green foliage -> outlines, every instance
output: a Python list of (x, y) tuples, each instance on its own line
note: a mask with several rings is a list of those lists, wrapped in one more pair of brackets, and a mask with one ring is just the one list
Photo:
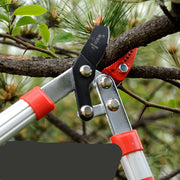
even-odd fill
[(13, 28), (12, 33), (13, 37), (14, 36), (18, 35), (21, 29), (18, 25), (17, 27)]
[[(14, 11), (12, 15), (11, 16), (11, 11), (10, 13), (9, 8), (11, 1), (2, 1), (1, 4), (5, 11), (0, 11), (0, 22), (2, 22), (6, 25), (8, 29), (8, 33), (15, 35), (13, 36), (18, 35), (21, 29), (20, 30), (19, 26), (24, 26), (29, 24), (33, 24), (37, 21), (30, 16), (26, 16), (26, 15), (30, 15), (37, 16), (44, 14), (47, 10), (45, 8), (38, 5), (33, 5), (17, 7)], [(16, 23), (15, 19), (17, 15), (21, 16), (23, 16), (19, 18), (17, 22)]]
[[(60, 19), (62, 19), (62, 21), (61, 26), (69, 30), (74, 33), (77, 37), (84, 38), (86, 39), (88, 35), (96, 25), (105, 25), (110, 27), (111, 35), (113, 37), (115, 37), (125, 31), (125, 26), (128, 22), (127, 17), (128, 12), (131, 10), (132, 6), (126, 3), (111, 1), (101, 1), (103, 0), (91, 1), (85, 0), (75, 3), (74, 0), (71, 4), (71, 1), (65, 1), (64, 4), (60, 10)], [(93, 4), (95, 3), (96, 5)]]
[[(0, 0), (0, 16), (1, 28), (4, 32), (22, 36), (34, 42), (37, 47), (55, 52), (55, 48), (68, 48), (74, 51), (78, 51), (82, 48), (78, 44), (83, 44), (88, 37), (95, 25), (106, 25), (110, 27), (111, 35), (112, 40), (120, 34), (136, 26), (153, 18), (157, 15), (163, 15), (159, 7), (152, 1), (135, 4), (131, 4), (123, 2), (104, 0), (71, 0), (67, 1), (53, 0), (48, 0), (30, 1), (35, 5), (14, 7), (15, 11), (12, 11), (9, 3), (13, 4), (12, 1)], [(180, 165), (180, 154), (178, 153), (180, 148), (179, 127), (180, 127), (179, 114), (170, 113), (165, 117), (158, 119), (152, 119), (155, 115), (167, 113), (168, 112), (154, 108), (148, 108), (143, 112), (144, 105), (120, 90), (120, 94), (130, 120), (132, 124), (143, 121), (146, 124), (141, 126), (137, 129), (143, 144), (145, 152), (154, 175), (155, 179), (159, 179), (162, 174), (166, 174)], [(147, 65), (173, 67), (180, 68), (179, 56), (180, 58), (179, 33), (165, 37), (160, 41), (152, 43), (145, 47), (138, 48), (138, 52), (134, 65)], [(162, 80), (152, 79), (133, 79), (128, 78), (123, 82), (123, 86), (142, 98), (156, 104), (164, 105), (174, 108), (179, 108), (180, 104), (180, 93), (178, 88), (165, 82), (157, 91), (156, 89), (162, 82)], [(24, 84), (22, 76), (8, 76), (5, 79), (4, 74), (0, 78), (0, 105), (1, 109), (8, 106), (15, 101), (22, 94), (36, 85), (41, 86), (48, 79), (38, 78), (29, 78)], [(25, 128), (16, 138), (20, 140), (26, 140), (42, 142), (72, 142), (72, 139), (44, 119), (38, 122), (34, 122), (30, 127)], [(71, 94), (56, 104), (56, 109), (52, 112), (76, 131), (82, 134), (82, 123), (77, 116), (77, 106), (75, 101), (74, 94)], [(94, 143), (107, 143), (111, 134), (107, 120), (105, 116), (95, 117), (92, 121), (86, 123), (87, 129), (87, 138)], [(98, 95), (93, 91), (91, 96), (94, 105), (99, 103)], [(26, 55), (32, 56), (47, 55), (40, 53), (29, 51)], [(1, 45), (2, 53), (8, 53), (8, 46)], [(16, 50), (11, 52), (22, 55), (24, 51)], [(19, 86), (21, 85), (27, 89), (23, 91)], [(42, 9), (36, 12), (33, 7)], [(142, 120), (140, 117), (142, 112)]]
[(37, 43), (35, 45), (40, 48), (45, 49), (47, 49), (47, 47), (44, 43), (43, 41), (39, 40), (35, 42)]
[(73, 33), (63, 32), (61, 32), (55, 36), (54, 37), (52, 41), (52, 45), (53, 45), (59, 42), (69, 42), (73, 40), (74, 40), (75, 37), (71, 34)]
[(30, 6), (25, 6), (17, 8), (14, 12), (13, 15), (33, 15), (35, 16), (44, 14), (47, 10), (44, 8), (38, 5), (28, 5)]
[(38, 26), (39, 31), (43, 40), (47, 43), (48, 42), (50, 37), (50, 33), (47, 25), (46, 24), (42, 24)]
[(24, 25), (36, 23), (36, 22), (32, 17), (28, 16), (24, 16), (20, 18), (16, 24), (16, 26), (24, 26)]
[(9, 2), (8, 4), (9, 0), (8, 1), (6, 0), (1, 0), (0, 2), (1, 8), (2, 6), (5, 10), (6, 11), (8, 12), (9, 11), (8, 6)]
[(3, 12), (5, 11), (0, 11), (0, 19), (5, 20), (8, 24), (10, 20), (7, 14), (8, 13)]

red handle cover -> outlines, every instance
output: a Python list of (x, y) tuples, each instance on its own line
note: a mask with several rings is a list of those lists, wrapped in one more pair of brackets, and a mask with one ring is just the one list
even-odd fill
[(116, 144), (121, 148), (122, 152), (122, 154), (123, 156), (131, 153), (134, 152), (143, 150), (143, 147), (140, 140), (136, 130), (132, 130), (130, 131), (118, 134), (115, 135), (110, 138), (112, 143)]
[(140, 180), (154, 180), (154, 178), (152, 177), (149, 177), (145, 178)]
[(19, 98), (22, 99), (30, 105), (34, 111), (37, 117), (37, 120), (41, 119), (43, 117), (53, 110), (55, 107), (54, 103), (52, 101), (44, 92), (40, 87), (36, 87), (34, 88), (27, 93), (21, 97)]
[[(120, 82), (124, 80), (124, 79), (128, 74), (130, 70), (131, 69), (135, 59), (137, 51), (137, 48), (134, 49), (130, 51), (122, 57), (116, 61), (116, 62), (109, 66), (104, 69), (103, 69), (102, 73), (110, 75), (116, 82)], [(121, 64), (125, 64), (128, 68), (127, 72), (122, 72), (119, 68)]]

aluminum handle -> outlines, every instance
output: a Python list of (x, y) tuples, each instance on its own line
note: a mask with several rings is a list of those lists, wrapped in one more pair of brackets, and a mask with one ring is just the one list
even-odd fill
[(0, 114), (0, 145), (1, 145), (14, 136), (28, 125), (34, 121), (35, 119), (36, 121), (36, 115), (33, 110), (29, 105), (28, 103), (27, 103), (23, 100), (19, 100), (14, 104), (1, 113)]
[(153, 176), (150, 169), (145, 157), (143, 151), (139, 151), (123, 156), (121, 160), (121, 163), (125, 172), (126, 176), (128, 180), (147, 180), (153, 180)]

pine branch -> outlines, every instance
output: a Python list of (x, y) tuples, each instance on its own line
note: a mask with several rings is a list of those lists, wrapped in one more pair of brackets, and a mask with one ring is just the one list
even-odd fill
[(176, 113), (180, 113), (180, 109), (178, 108), (173, 108), (157, 104), (155, 104), (145, 100), (137, 95), (126, 89), (121, 85), (120, 85), (117, 87), (135, 99), (144, 104), (144, 105), (148, 107), (152, 107), (168, 111)]
[[(76, 55), (76, 56), (80, 54), (78, 53), (77, 52), (65, 49), (59, 47), (53, 46), (54, 49), (56, 54), (65, 55), (68, 57), (71, 57), (71, 53), (72, 55)], [(0, 40), (0, 44), (3, 44), (12, 46), (22, 49), (26, 49), (26, 47), (21, 45), (21, 44), (13, 42), (12, 42), (5, 40)], [(34, 47), (35, 45), (35, 43), (30, 41), (26, 41), (29, 43), (33, 45)], [(19, 38), (24, 41), (25, 38), (21, 39), (23, 38)]]
[(171, 14), (168, 10), (164, 3), (164, 0), (157, 0), (158, 3), (160, 7), (164, 13), (174, 25), (176, 25), (176, 21), (175, 20)]
[(49, 122), (50, 122), (62, 131), (67, 135), (73, 140), (76, 142), (83, 143), (89, 144), (87, 143), (89, 143), (86, 138), (79, 134), (65, 123), (66, 122), (61, 121), (58, 117), (51, 113), (49, 113), (46, 117)]
[[(3, 72), (13, 74), (25, 75), (35, 77), (55, 77), (62, 73), (71, 67), (74, 63), (76, 59), (77, 58), (56, 58), (52, 59), (41, 57), (27, 57), (23, 56), (5, 55), (1, 55), (0, 53), (0, 71)], [(167, 79), (168, 82), (173, 83), (169, 80), (171, 79), (175, 79), (180, 80), (180, 69), (151, 66), (134, 66), (131, 70), (128, 76), (128, 78), (143, 78), (150, 79), (154, 78), (161, 79)], [(178, 81), (177, 84), (178, 86)]]
[(170, 112), (161, 111), (155, 114), (153, 114), (146, 116), (142, 117), (139, 121), (135, 121), (132, 126), (134, 129), (138, 129), (137, 128), (145, 125), (149, 123), (149, 122), (153, 122), (154, 124), (154, 121), (167, 118), (171, 116), (173, 114)]
[(173, 171), (169, 174), (159, 179), (160, 180), (168, 180), (177, 175), (178, 174), (180, 174), (180, 167), (179, 167)]
[(128, 77), (133, 78), (142, 78), (151, 79), (155, 78), (160, 79), (179, 79), (180, 73), (179, 75), (180, 71), (180, 70), (175, 68), (168, 68), (156, 66), (134, 66), (131, 70), (128, 76)]
[[(132, 49), (137, 48), (135, 47), (145, 46), (152, 42), (157, 40), (170, 34), (180, 31), (180, 29), (179, 25), (176, 26), (164, 15), (149, 21), (134, 28), (122, 34), (113, 40), (109, 43), (106, 49), (106, 53), (103, 59), (99, 65), (97, 69), (101, 70), (105, 67), (109, 66), (110, 65), (123, 55)], [(176, 24), (180, 24), (180, 18), (178, 15), (176, 18)]]
[(20, 44), (21, 44), (27, 48), (25, 49), (34, 50), (45, 53), (51, 56), (51, 57), (58, 58), (60, 57), (58, 56), (51, 51), (37, 47), (29, 43), (25, 42), (20, 39), (19, 39), (16, 37), (9, 34), (6, 34), (0, 33), (0, 37), (8, 38), (15, 41)]

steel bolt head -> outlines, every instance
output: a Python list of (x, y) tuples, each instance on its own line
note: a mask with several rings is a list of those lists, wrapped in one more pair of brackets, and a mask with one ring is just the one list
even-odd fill
[(119, 69), (122, 73), (124, 73), (128, 71), (128, 66), (125, 64), (120, 64)]
[(88, 105), (85, 105), (81, 107), (80, 112), (82, 116), (83, 114), (83, 116), (88, 118), (93, 116), (93, 108), (92, 107)]
[(114, 111), (118, 110), (118, 109), (120, 105), (119, 101), (117, 99), (113, 98), (111, 100), (110, 98), (107, 102), (107, 108), (108, 106), (109, 110)]
[(106, 89), (110, 88), (112, 85), (112, 80), (108, 77), (104, 76), (104, 78), (103, 76), (100, 82), (101, 86)]
[(80, 72), (82, 76), (87, 77), (91, 76), (92, 72), (92, 70), (90, 66), (88, 65), (84, 65), (80, 67)]

